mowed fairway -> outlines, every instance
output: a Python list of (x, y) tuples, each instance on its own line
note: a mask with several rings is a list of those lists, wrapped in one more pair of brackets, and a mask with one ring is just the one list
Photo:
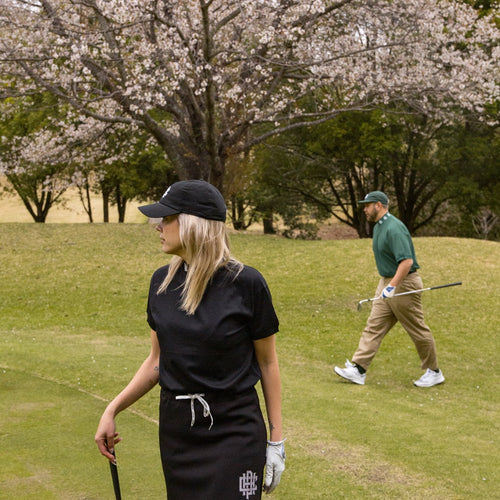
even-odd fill
[[(499, 350), (500, 247), (499, 243), (449, 238), (418, 238), (414, 239), (425, 287), (460, 281), (464, 285), (425, 293), (423, 297), (426, 320), (434, 332), (446, 383), (428, 390), (414, 387), (412, 381), (421, 375), (418, 358), (409, 338), (398, 325), (387, 337), (362, 387), (346, 383), (332, 372), (334, 364), (342, 365), (355, 349), (370, 308), (369, 304), (357, 313), (356, 302), (372, 296), (377, 280), (370, 240), (294, 241), (268, 236), (240, 234), (230, 236), (235, 257), (260, 270), (268, 281), (281, 323), (278, 346), (282, 373), (284, 426), (287, 439), (287, 468), (278, 489), (266, 498), (292, 500), (357, 498), (370, 499), (500, 499)], [(93, 439), (98, 420), (107, 402), (126, 384), (149, 351), (149, 333), (145, 312), (150, 274), (169, 259), (161, 253), (157, 234), (148, 224), (5, 224), (0, 224), (0, 499), (114, 499), (108, 463), (99, 455)], [(117, 418), (123, 442), (116, 447), (123, 498), (144, 500), (166, 498), (157, 442), (157, 389)]]

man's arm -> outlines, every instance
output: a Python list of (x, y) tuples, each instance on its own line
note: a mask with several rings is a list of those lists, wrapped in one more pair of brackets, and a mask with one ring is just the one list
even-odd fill
[(413, 264), (413, 259), (405, 259), (399, 262), (398, 267), (396, 273), (390, 282), (390, 285), (396, 287), (399, 285), (408, 274)]
[(399, 262), (398, 267), (395, 274), (391, 279), (388, 285), (383, 289), (381, 293), (381, 297), (386, 298), (391, 298), (395, 293), (397, 287), (408, 274), (413, 264), (413, 259), (405, 259)]

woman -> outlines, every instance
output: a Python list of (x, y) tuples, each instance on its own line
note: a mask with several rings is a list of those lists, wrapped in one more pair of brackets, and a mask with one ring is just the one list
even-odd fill
[[(152, 329), (150, 353), (128, 385), (108, 406), (102, 415), (95, 437), (100, 453), (113, 462), (114, 445), (121, 440), (115, 426), (115, 417), (159, 383), (161, 387), (159, 428), (161, 456), (168, 498), (172, 500), (259, 499), (263, 488), (268, 493), (277, 486), (284, 468), (285, 455), (281, 416), (280, 375), (275, 346), (275, 334), (278, 330), (278, 321), (265, 280), (258, 271), (242, 264), (231, 257), (225, 228), (226, 206), (219, 191), (205, 181), (191, 180), (174, 183), (157, 203), (138, 208), (149, 218), (162, 218), (158, 228), (163, 252), (173, 255), (170, 264), (157, 270), (151, 280), (148, 304), (148, 322)], [(266, 430), (255, 386), (260, 378), (269, 424), (269, 440), (266, 447)]]

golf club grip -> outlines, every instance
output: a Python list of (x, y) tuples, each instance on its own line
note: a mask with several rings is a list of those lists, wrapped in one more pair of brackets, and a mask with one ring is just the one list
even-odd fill
[(463, 283), (461, 282), (456, 282), (454, 283), (453, 283), (432, 287), (429, 289), (434, 289), (448, 287), (460, 285)]
[[(121, 500), (121, 494), (119, 480), (117, 467), (118, 466), (109, 461), (110, 467), (110, 468), (113, 484), (114, 491), (116, 500)], [(115, 454), (113, 451), (113, 456), (115, 456)]]

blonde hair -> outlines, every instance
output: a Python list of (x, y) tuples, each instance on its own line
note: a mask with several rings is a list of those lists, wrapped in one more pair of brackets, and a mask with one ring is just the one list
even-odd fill
[[(182, 213), (178, 215), (180, 241), (185, 253), (186, 259), (189, 263), (186, 279), (182, 286), (181, 299), (181, 309), (189, 315), (193, 315), (201, 302), (208, 283), (217, 270), (230, 264), (234, 264), (235, 278), (241, 271), (244, 265), (231, 257), (229, 242), (224, 222), (205, 219), (197, 216)], [(165, 292), (177, 272), (184, 262), (180, 256), (173, 256), (166, 277), (159, 288), (157, 294)]]

